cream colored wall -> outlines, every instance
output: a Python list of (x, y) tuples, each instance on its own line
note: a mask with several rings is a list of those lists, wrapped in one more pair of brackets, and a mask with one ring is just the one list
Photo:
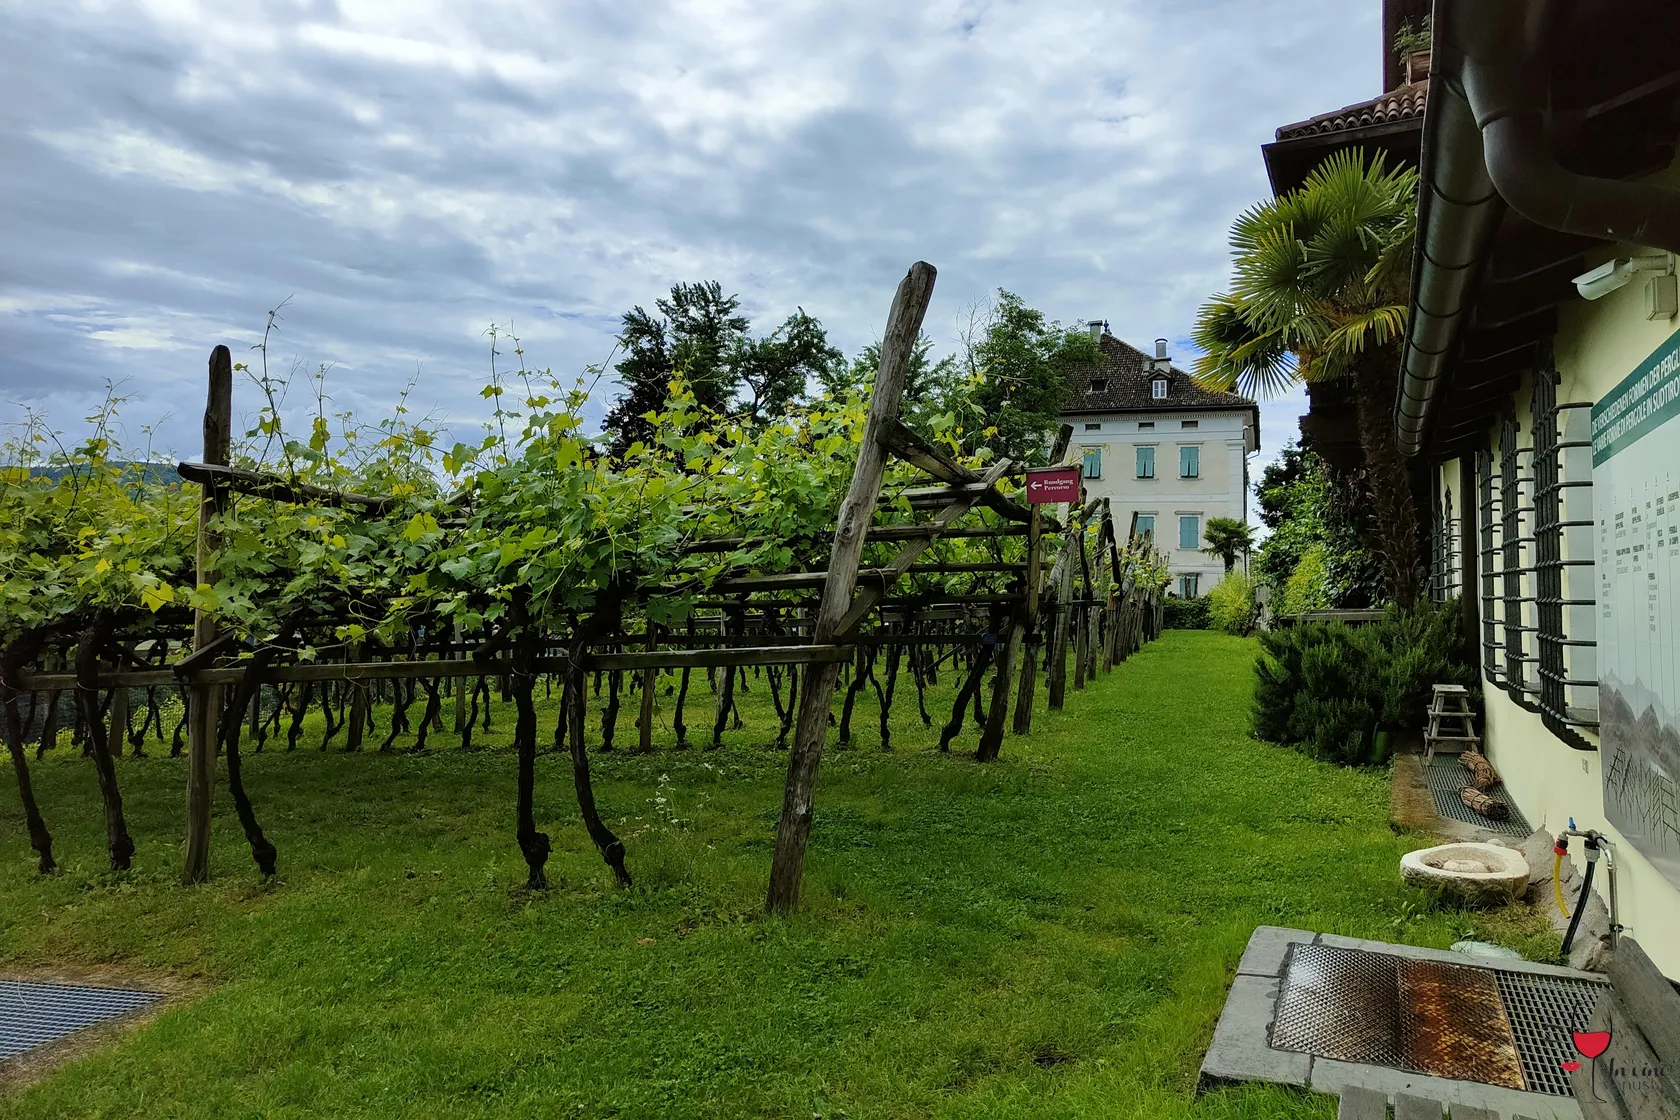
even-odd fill
[[(1240, 412), (1173, 413), (1165, 410), (1155, 414), (1075, 414), (1063, 418), (1074, 426), (1073, 445), (1077, 455), (1092, 447), (1102, 452), (1102, 477), (1085, 482), (1088, 496), (1109, 498), (1118, 532), (1127, 533), (1134, 513), (1152, 514), (1156, 519), (1155, 542), (1167, 559), (1173, 576), (1194, 573), (1200, 576), (1199, 591), (1204, 594), (1223, 577), (1223, 562), (1196, 549), (1178, 549), (1180, 514), (1198, 514), (1203, 531), (1210, 517), (1245, 518), (1244, 466), (1250, 421), (1248, 414)], [(1136, 446), (1155, 446), (1155, 478), (1136, 479)], [(1179, 478), (1179, 446), (1198, 446), (1198, 478)], [(1184, 420), (1196, 421), (1198, 428), (1187, 430), (1180, 426)], [(1139, 420), (1153, 422), (1155, 428), (1139, 430)], [(1100, 431), (1086, 431), (1087, 423), (1100, 423)]]
[[(1573, 750), (1544, 728), (1540, 716), (1521, 709), (1499, 687), (1486, 686), (1486, 743), (1488, 755), (1530, 823), (1555, 833), (1573, 817), (1578, 828), (1597, 828), (1614, 840), (1622, 923), (1668, 977), (1680, 979), (1680, 893), (1604, 819), (1599, 753)], [(1560, 376), (1558, 402), (1596, 401), (1614, 387), (1680, 325), (1675, 320), (1647, 321), (1643, 306), (1643, 277), (1597, 301), (1574, 300), (1562, 307), (1554, 351)], [(1441, 484), (1453, 488), (1455, 509), (1473, 511), (1461, 522), (1468, 533), (1476, 528), (1476, 495), (1457, 493), (1458, 473), (1456, 461), (1443, 469)], [(1516, 395), (1520, 445), (1529, 446), (1533, 427), (1528, 411), (1530, 386), (1526, 378)], [(1588, 261), (1589, 265), (1618, 256), (1651, 251), (1621, 245)], [(1570, 857), (1584, 870), (1578, 842)], [(1464, 593), (1480, 595), (1479, 581)]]

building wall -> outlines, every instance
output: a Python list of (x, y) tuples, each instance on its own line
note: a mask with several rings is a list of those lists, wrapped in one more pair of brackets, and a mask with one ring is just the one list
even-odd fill
[[(1485, 679), (1487, 753), (1530, 823), (1556, 834), (1572, 817), (1579, 829), (1597, 828), (1615, 841), (1621, 921), (1667, 976), (1680, 979), (1680, 892), (1604, 819), (1600, 753), (1574, 750), (1545, 728), (1539, 715), (1521, 708), (1503, 689)], [(1572, 301), (1562, 307), (1554, 351), (1559, 376), (1557, 402), (1597, 401), (1620, 382), (1680, 325), (1673, 320), (1647, 321), (1643, 308), (1643, 278), (1634, 281), (1597, 301)], [(1477, 533), (1481, 520), (1477, 494), (1459, 492), (1459, 465), (1457, 460), (1441, 465), (1438, 485), (1453, 492), (1455, 510), (1466, 533)], [(1529, 446), (1533, 429), (1529, 408), (1531, 385), (1526, 378), (1515, 399), (1520, 445)], [(1595, 594), (1591, 569), (1571, 569), (1565, 598)], [(1591, 624), (1592, 607), (1569, 619), (1570, 635)], [(1586, 869), (1578, 841), (1570, 852), (1580, 871)], [(1650, 251), (1619, 245), (1614, 256)], [(1480, 595), (1480, 579), (1463, 592)], [(1497, 427), (1489, 431), (1490, 446), (1497, 447)], [(1565, 555), (1582, 555), (1571, 541)], [(1565, 511), (1565, 519), (1582, 515), (1578, 509)], [(1586, 731), (1583, 736), (1596, 746), (1597, 735)], [(1609, 249), (1588, 264), (1611, 258)], [(1589, 542), (1585, 557), (1593, 557), (1597, 549)], [(1569, 675), (1580, 675), (1572, 662)]]
[[(1080, 457), (1093, 448), (1101, 454), (1101, 476), (1085, 480), (1089, 496), (1109, 498), (1118, 534), (1128, 533), (1134, 513), (1155, 517), (1155, 542), (1167, 557), (1178, 589), (1177, 576), (1190, 573), (1199, 575), (1199, 593), (1204, 594), (1223, 577), (1223, 562), (1198, 551), (1206, 542), (1199, 537), (1196, 548), (1179, 549), (1179, 517), (1195, 514), (1203, 531), (1209, 518), (1218, 516), (1246, 520), (1246, 456), (1253, 441), (1251, 412), (1180, 412), (1069, 415), (1063, 419), (1074, 427), (1073, 445)], [(1155, 478), (1137, 478), (1136, 449), (1141, 445), (1155, 448)], [(1199, 476), (1192, 479), (1180, 478), (1180, 446), (1198, 448)]]

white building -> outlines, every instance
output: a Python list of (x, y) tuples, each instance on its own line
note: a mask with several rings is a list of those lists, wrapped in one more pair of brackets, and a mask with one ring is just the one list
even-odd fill
[(1248, 457), (1259, 449), (1259, 413), (1255, 402), (1240, 395), (1207, 390), (1169, 362), (1166, 340), (1157, 339), (1154, 359), (1107, 333), (1105, 323), (1090, 324), (1103, 355), (1100, 365), (1076, 372), (1061, 420), (1073, 427), (1073, 444), (1083, 452), (1087, 495), (1109, 498), (1118, 533), (1148, 534), (1168, 557), (1175, 580), (1171, 592), (1187, 598), (1206, 593), (1223, 575), (1223, 561), (1202, 553), (1206, 523), (1213, 516), (1247, 521)]

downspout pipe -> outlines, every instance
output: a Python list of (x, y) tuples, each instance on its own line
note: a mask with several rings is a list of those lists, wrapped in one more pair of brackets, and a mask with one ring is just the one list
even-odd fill
[(1551, 0), (1436, 0), (1434, 20), (1440, 75), (1431, 74), (1431, 102), (1426, 119), (1418, 243), (1414, 258), (1412, 308), (1396, 412), (1398, 441), (1403, 454), (1415, 455), (1422, 449), (1430, 413), (1441, 394), (1451, 357), (1459, 342), (1504, 204), (1538, 225), (1563, 232), (1680, 252), (1680, 190), (1579, 174), (1562, 167), (1550, 150), (1547, 123), (1550, 75), (1546, 53), (1557, 5)]

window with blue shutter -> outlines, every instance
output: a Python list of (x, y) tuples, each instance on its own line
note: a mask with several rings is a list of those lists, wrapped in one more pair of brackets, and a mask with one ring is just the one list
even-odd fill
[(1199, 478), (1199, 447), (1193, 446), (1180, 446), (1180, 478)]
[(1151, 515), (1140, 515), (1136, 518), (1136, 530), (1138, 537), (1152, 540), (1154, 531), (1155, 516)]
[(1088, 479), (1099, 479), (1101, 475), (1101, 450), (1097, 448), (1086, 448), (1083, 456), (1084, 472), (1084, 477)]
[(1179, 548), (1189, 550), (1199, 549), (1200, 545), (1200, 515), (1184, 515), (1179, 517)]
[(1138, 446), (1136, 450), (1136, 477), (1143, 479), (1153, 479), (1155, 475), (1155, 448), (1151, 446)]

